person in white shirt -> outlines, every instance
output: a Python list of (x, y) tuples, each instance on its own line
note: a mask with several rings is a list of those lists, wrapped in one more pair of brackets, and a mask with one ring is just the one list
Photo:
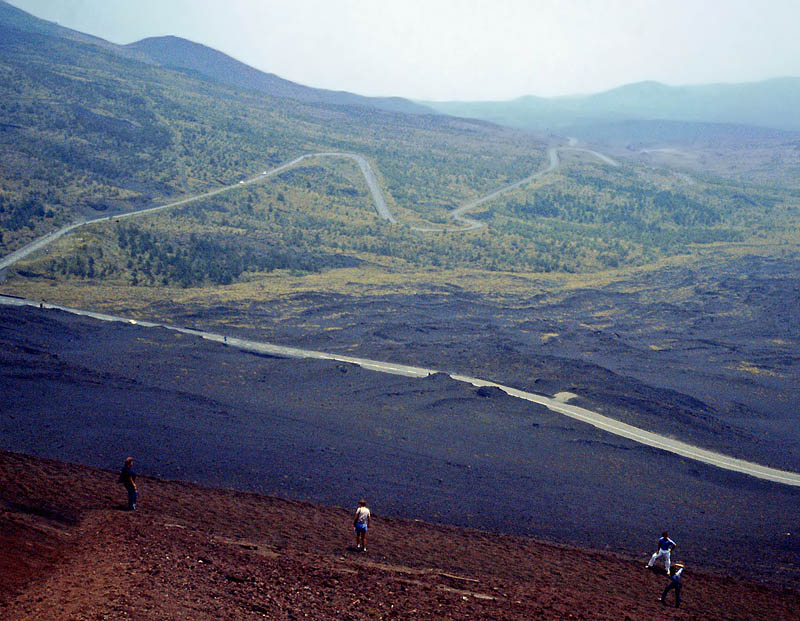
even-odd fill
[(366, 542), (367, 532), (371, 514), (369, 509), (366, 506), (366, 501), (362, 499), (359, 503), (359, 507), (356, 509), (354, 519), (354, 527), (356, 538), (356, 548), (366, 553), (367, 551)]

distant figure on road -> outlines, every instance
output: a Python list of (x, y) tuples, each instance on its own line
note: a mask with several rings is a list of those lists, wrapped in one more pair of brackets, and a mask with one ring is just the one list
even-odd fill
[(125, 461), (124, 466), (119, 477), (119, 483), (123, 484), (126, 489), (127, 493), (128, 504), (127, 509), (131, 511), (135, 511), (138, 497), (138, 490), (135, 482), (136, 476), (135, 472), (133, 470), (133, 457), (128, 457)]
[(670, 567), (670, 552), (676, 547), (676, 543), (669, 538), (667, 531), (664, 531), (661, 538), (657, 542), (657, 548), (655, 553), (651, 557), (647, 565), (647, 568), (651, 568), (659, 557), (664, 556), (665, 570), (669, 575)]
[(354, 528), (356, 539), (356, 548), (366, 553), (367, 549), (366, 544), (367, 532), (371, 514), (366, 505), (366, 501), (362, 499), (359, 503), (359, 507), (356, 509), (354, 519)]
[(666, 605), (666, 596), (670, 590), (675, 590), (675, 608), (679, 607), (681, 599), (680, 595), (682, 586), (681, 581), (681, 577), (684, 567), (681, 563), (677, 563), (672, 567), (672, 571), (670, 575), (670, 582), (665, 588), (660, 599), (662, 604)]

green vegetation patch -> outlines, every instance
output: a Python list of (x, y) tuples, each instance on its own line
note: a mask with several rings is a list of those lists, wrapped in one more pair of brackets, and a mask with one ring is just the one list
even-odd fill
[(0, 252), (3, 256), (33, 239), (74, 220), (117, 214), (231, 184), (304, 154), (320, 152), (358, 153), (370, 162), (398, 225), (380, 219), (358, 165), (349, 159), (309, 158), (293, 169), (251, 185), (164, 212), (84, 228), (42, 255), (19, 265), (16, 275), (110, 283), (116, 286), (213, 287), (236, 285), (276, 271), (316, 274), (357, 266), (389, 273), (452, 274), (459, 270), (495, 275), (506, 274), (586, 274), (651, 264), (672, 257), (697, 254), (700, 248), (760, 244), (775, 239), (796, 245), (800, 228), (800, 195), (794, 190), (706, 178), (687, 185), (681, 177), (644, 167), (598, 165), (586, 157), (565, 157), (561, 169), (482, 205), (473, 215), (487, 227), (463, 232), (422, 233), (412, 227), (423, 223), (453, 226), (450, 210), (540, 170), (546, 163), (546, 143), (530, 134), (463, 119), (399, 114), (355, 106), (314, 105), (233, 90), (186, 73), (143, 64), (87, 44), (20, 32), (0, 43), (0, 111), (3, 115), (0, 139)]

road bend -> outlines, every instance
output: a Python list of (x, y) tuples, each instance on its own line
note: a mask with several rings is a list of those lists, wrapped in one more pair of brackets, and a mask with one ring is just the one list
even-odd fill
[[(376, 212), (379, 217), (393, 224), (399, 223), (389, 208), (376, 175), (369, 162), (362, 154), (344, 152), (319, 152), (305, 154), (274, 168), (229, 185), (160, 205), (96, 218), (78, 220), (41, 237), (0, 259), (0, 273), (15, 263), (44, 248), (64, 236), (82, 227), (102, 222), (115, 221), (151, 214), (192, 203), (251, 185), (286, 171), (306, 160), (314, 158), (343, 158), (352, 160), (357, 164), (365, 180), (372, 198)], [(505, 186), (486, 195), (469, 201), (449, 212), (448, 216), (460, 225), (456, 227), (408, 227), (413, 230), (423, 232), (459, 232), (482, 228), (487, 224), (465, 217), (465, 213), (506, 193), (531, 182), (553, 171), (560, 165), (558, 150), (584, 151), (611, 165), (619, 165), (603, 154), (590, 150), (573, 147), (551, 147), (548, 151), (548, 166), (523, 179)]]

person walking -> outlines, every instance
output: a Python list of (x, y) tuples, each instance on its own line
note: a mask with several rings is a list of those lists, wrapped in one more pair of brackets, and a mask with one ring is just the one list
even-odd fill
[(359, 502), (359, 507), (356, 509), (354, 519), (354, 528), (356, 539), (356, 549), (366, 553), (367, 551), (366, 542), (367, 536), (367, 532), (371, 514), (370, 510), (366, 507), (366, 501), (362, 499)]
[(125, 461), (124, 466), (119, 477), (119, 483), (123, 484), (126, 489), (128, 502), (127, 507), (128, 511), (135, 511), (138, 498), (138, 490), (135, 482), (136, 476), (135, 472), (133, 470), (133, 457), (128, 457)]
[(670, 568), (670, 558), (671, 552), (677, 545), (673, 540), (669, 538), (667, 531), (664, 531), (661, 538), (657, 542), (657, 547), (656, 552), (654, 552), (646, 566), (648, 568), (652, 568), (656, 560), (662, 556), (664, 556), (665, 569), (668, 575), (669, 574)]
[(676, 563), (672, 568), (670, 576), (670, 582), (665, 588), (660, 599), (662, 604), (666, 606), (666, 596), (670, 590), (675, 590), (675, 608), (679, 607), (681, 599), (681, 591), (682, 587), (681, 580), (681, 576), (684, 569), (684, 564)]

